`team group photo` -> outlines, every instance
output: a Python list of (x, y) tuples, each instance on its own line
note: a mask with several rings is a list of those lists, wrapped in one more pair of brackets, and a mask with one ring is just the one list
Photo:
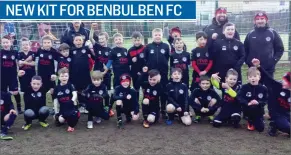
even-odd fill
[[(0, 22), (1, 50), (1, 152), (11, 154), (35, 154), (95, 154), (141, 154), (145, 153), (154, 154), (192, 154), (196, 153), (211, 154), (286, 154), (290, 153), (290, 107), (291, 103), (290, 60), (290, 16), (291, 2), (286, 1), (274, 2), (281, 9), (275, 10), (269, 2), (259, 2), (266, 5), (258, 8), (243, 8), (229, 2), (218, 2), (216, 7), (208, 8), (209, 1), (197, 1), (197, 8), (206, 9), (206, 13), (201, 12), (196, 22), (155, 21), (135, 22), (86, 21), (74, 20), (67, 22)], [(240, 2), (246, 7), (250, 7), (252, 2)]]

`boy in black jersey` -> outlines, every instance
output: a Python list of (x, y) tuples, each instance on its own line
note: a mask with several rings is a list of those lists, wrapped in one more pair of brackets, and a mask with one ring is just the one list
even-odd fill
[[(160, 72), (161, 76), (161, 83), (164, 88), (165, 88), (168, 83), (168, 72), (169, 68), (168, 64), (170, 56), (170, 48), (168, 44), (162, 42), (163, 33), (162, 29), (158, 28), (155, 28), (152, 32), (153, 42), (147, 45), (145, 49), (145, 54), (146, 66), (142, 69), (149, 70), (156, 69)], [(165, 109), (166, 105), (167, 97), (164, 92), (161, 97), (161, 110), (162, 118), (165, 119), (167, 118)]]
[(78, 98), (80, 105), (80, 109), (79, 109), (81, 113), (87, 113), (86, 109), (85, 108), (85, 98), (81, 95), (83, 90), (85, 90), (87, 86), (91, 83), (90, 70), (89, 57), (90, 59), (93, 55), (92, 51), (86, 46), (83, 45), (84, 40), (82, 36), (77, 34), (74, 38), (74, 47), (71, 48), (70, 53), (70, 57), (72, 58), (72, 62), (70, 66), (70, 81), (75, 87), (76, 91), (78, 91)]
[(62, 68), (62, 69), (58, 71), (59, 78), (60, 82), (60, 84), (55, 88), (53, 96), (54, 96), (54, 104), (55, 114), (54, 118), (56, 122), (56, 125), (60, 125), (66, 122), (68, 123), (68, 127), (67, 131), (69, 132), (73, 132), (76, 125), (80, 116), (80, 113), (77, 108), (77, 96), (78, 98), (77, 92), (74, 87), (72, 83), (68, 83), (69, 77), (69, 72), (67, 68)]
[(93, 71), (92, 76), (91, 74), (92, 83), (83, 91), (83, 95), (85, 96), (87, 100), (86, 104), (86, 108), (88, 111), (88, 117), (87, 128), (91, 129), (92, 127), (93, 129), (93, 116), (97, 117), (96, 118), (95, 120), (96, 122), (97, 123), (101, 123), (101, 118), (105, 120), (108, 120), (109, 118), (109, 108), (108, 106), (104, 107), (103, 100), (107, 99), (109, 98), (106, 86), (103, 83), (103, 76), (102, 72), (98, 71)]
[(193, 90), (190, 97), (189, 102), (192, 107), (194, 111), (196, 116), (194, 120), (195, 123), (197, 123), (201, 121), (201, 117), (203, 117), (207, 116), (210, 123), (212, 123), (212, 122), (214, 118), (213, 116), (217, 110), (219, 105), (220, 99), (219, 95), (212, 89), (210, 88), (211, 86), (210, 78), (207, 76), (204, 75), (200, 77), (200, 84), (199, 82), (200, 87)]
[(259, 132), (263, 132), (264, 130), (264, 123), (263, 119), (264, 111), (264, 106), (266, 105), (268, 98), (268, 91), (266, 87), (258, 83), (261, 77), (260, 71), (255, 67), (250, 67), (247, 72), (248, 84), (243, 85), (239, 92), (237, 97), (243, 108), (243, 113), (247, 119), (248, 121), (247, 129), (251, 131), (257, 130)]
[(24, 118), (26, 123), (25, 124), (23, 127), (24, 130), (29, 130), (32, 125), (32, 120), (37, 119), (39, 120), (39, 124), (43, 127), (45, 128), (49, 126), (49, 125), (46, 121), (46, 120), (49, 115), (49, 109), (50, 108), (46, 107), (46, 93), (43, 89), (42, 84), (42, 80), (40, 76), (33, 76), (31, 80), (31, 85), (28, 89), (24, 94), (24, 101), (25, 105)]
[(1, 128), (0, 139), (3, 140), (13, 140), (13, 137), (7, 135), (7, 131), (10, 129), (14, 122), (17, 116), (17, 114), (15, 110), (14, 111), (14, 106), (11, 99), (11, 94), (8, 92), (1, 91), (1, 98), (0, 103), (1, 109), (0, 107), (1, 115)]
[(129, 74), (130, 70), (130, 57), (128, 54), (127, 49), (123, 47), (123, 35), (119, 33), (117, 33), (113, 35), (113, 37), (114, 43), (116, 47), (112, 48), (112, 50), (110, 54), (109, 53), (109, 58), (108, 62), (106, 66), (108, 68), (110, 68), (112, 64), (114, 76), (113, 83), (114, 81), (114, 88), (120, 84), (119, 80), (121, 75), (124, 74)]
[(166, 107), (166, 110), (168, 114), (168, 120), (166, 121), (167, 125), (171, 125), (173, 120), (174, 120), (174, 114), (177, 113), (178, 113), (179, 117), (184, 125), (191, 125), (191, 118), (189, 114), (188, 97), (188, 88), (185, 84), (181, 82), (182, 74), (182, 70), (179, 68), (173, 68), (171, 72), (171, 76), (172, 80), (166, 87), (167, 95), (168, 99), (168, 103)]
[(138, 95), (137, 95), (139, 99), (139, 92), (138, 81), (138, 77), (141, 75), (142, 69), (145, 65), (145, 57), (144, 52), (145, 46), (142, 44), (143, 38), (142, 34), (139, 32), (133, 32), (132, 36), (132, 40), (134, 45), (128, 50), (128, 55), (129, 53), (131, 63), (131, 67), (130, 71), (133, 82), (133, 86), (136, 91), (137, 91)]
[[(154, 70), (150, 70), (148, 73), (144, 72), (146, 73), (143, 72), (139, 78), (138, 82), (142, 88), (143, 92), (142, 111), (144, 119), (143, 124), (143, 125), (145, 128), (149, 128), (151, 124), (158, 122), (160, 114), (160, 101), (161, 93), (163, 93), (162, 86), (160, 83), (160, 74), (158, 70), (152, 69)], [(147, 79), (145, 82), (144, 79)]]
[(201, 31), (196, 33), (196, 40), (198, 47), (197, 47), (191, 51), (192, 56), (191, 56), (193, 71), (191, 88), (190, 89), (192, 92), (195, 88), (199, 88), (200, 86), (199, 87), (200, 76), (208, 75), (209, 77), (209, 72), (212, 67), (213, 61), (211, 57), (210, 56), (208, 48), (206, 45), (207, 41), (207, 37), (206, 33)]
[(126, 116), (126, 120), (127, 122), (131, 122), (131, 120), (135, 120), (134, 121), (138, 120), (139, 116), (139, 105), (136, 92), (130, 85), (131, 81), (131, 77), (127, 74), (123, 74), (120, 78), (120, 85), (116, 87), (114, 92), (113, 97), (114, 101), (116, 101), (117, 122), (118, 129), (123, 127), (123, 122), (121, 114), (124, 113)]
[(170, 67), (173, 68), (180, 68), (182, 71), (182, 82), (187, 85), (188, 89), (189, 87), (189, 67), (188, 67), (190, 64), (190, 54), (186, 51), (183, 50), (184, 44), (183, 40), (180, 38), (175, 38), (173, 42), (175, 49), (175, 50), (172, 54), (171, 52), (170, 61)]
[(218, 89), (222, 90), (222, 100), (220, 105), (221, 109), (220, 113), (214, 118), (213, 125), (215, 127), (220, 127), (223, 123), (227, 123), (231, 124), (235, 128), (239, 127), (239, 123), (241, 119), (241, 105), (238, 101), (236, 97), (241, 85), (237, 83), (238, 79), (238, 73), (237, 71), (233, 69), (229, 69), (226, 74), (225, 81), (225, 83), (221, 82), (221, 78), (218, 75), (218, 73), (212, 75), (211, 80), (212, 85), (216, 87)]
[[(98, 42), (95, 43), (93, 47), (94, 49), (95, 56), (95, 60), (94, 71), (98, 70), (102, 72), (106, 72), (105, 76), (104, 74), (103, 83), (106, 85), (107, 89), (107, 90), (111, 90), (111, 70), (108, 70), (108, 72), (106, 67), (104, 67), (108, 62), (109, 54), (111, 53), (111, 49), (112, 48), (108, 47), (108, 41), (109, 37), (107, 33), (106, 32), (102, 32), (98, 34)], [(109, 105), (109, 101), (106, 101), (106, 105)]]
[(71, 65), (72, 60), (69, 55), (70, 53), (70, 46), (68, 44), (64, 43), (63, 43), (59, 46), (59, 50), (58, 48), (60, 54), (57, 59), (58, 65), (57, 70), (59, 70), (66, 67), (67, 68), (69, 69), (70, 67), (70, 63)]
[(17, 108), (20, 113), (21, 113), (20, 96), (17, 97), (18, 93), (18, 89), (17, 70), (17, 65), (16, 61), (18, 57), (17, 55), (17, 51), (11, 50), (11, 44), (10, 37), (8, 36), (4, 36), (1, 40), (1, 44), (2, 48), (0, 53), (1, 55), (1, 91), (6, 92), (8, 92), (8, 90), (14, 95), (17, 100)]
[(282, 79), (282, 83), (280, 83), (274, 80), (262, 66), (260, 66), (260, 61), (257, 59), (253, 59), (252, 62), (254, 66), (258, 67), (261, 72), (262, 76), (266, 77), (264, 79), (263, 77), (263, 82), (268, 88), (268, 92), (273, 95), (269, 95), (268, 106), (269, 115), (271, 118), (270, 127), (268, 132), (270, 136), (276, 136), (277, 130), (281, 131), (290, 135), (290, 106), (291, 102), (290, 91), (291, 87), (290, 80), (291, 73), (289, 72), (288, 72), (284, 75)]

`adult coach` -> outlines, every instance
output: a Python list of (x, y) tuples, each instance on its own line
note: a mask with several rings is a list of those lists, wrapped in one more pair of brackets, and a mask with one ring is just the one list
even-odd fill
[(69, 27), (65, 30), (62, 37), (61, 38), (61, 43), (66, 43), (71, 47), (73, 47), (74, 46), (73, 41), (74, 37), (78, 34), (82, 35), (84, 40), (84, 45), (88, 39), (89, 41), (89, 37), (90, 31), (84, 27), (84, 24), (80, 21), (74, 21), (71, 23), (69, 23)]
[(247, 35), (244, 42), (246, 57), (246, 61), (245, 61), (248, 66), (252, 66), (252, 60), (255, 58), (260, 60), (261, 64), (262, 67), (273, 77), (274, 72), (275, 70), (275, 66), (282, 56), (284, 51), (284, 48), (282, 40), (277, 32), (273, 29), (269, 27), (268, 22), (268, 18), (266, 14), (267, 13), (260, 12), (255, 15), (254, 20), (255, 26), (253, 30), (247, 34)]
[[(215, 11), (215, 17), (213, 17), (212, 24), (209, 25), (204, 28), (203, 31), (207, 34), (208, 38), (207, 41), (207, 45), (211, 45), (212, 38), (213, 39), (221, 39), (225, 37), (223, 34), (223, 27), (228, 21), (227, 15), (227, 11), (226, 8), (220, 7)], [(240, 40), (240, 37), (238, 32), (236, 31), (235, 30), (234, 38)]]

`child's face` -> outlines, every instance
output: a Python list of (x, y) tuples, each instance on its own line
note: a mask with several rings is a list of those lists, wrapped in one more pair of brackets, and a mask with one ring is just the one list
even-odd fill
[(35, 80), (35, 79), (31, 81), (31, 86), (34, 91), (38, 91), (42, 85), (42, 81), (40, 80)]
[(201, 89), (205, 91), (209, 89), (211, 85), (210, 82), (211, 81), (206, 80), (202, 80), (204, 81), (201, 81), (199, 85), (200, 85)]
[(229, 75), (225, 78), (225, 82), (231, 87), (233, 87), (237, 82), (238, 77), (235, 75)]
[(105, 46), (107, 45), (107, 40), (105, 36), (106, 35), (100, 35), (102, 36), (98, 36), (99, 41), (98, 39), (100, 45), (104, 47)]
[(176, 51), (177, 50), (178, 51), (182, 51), (184, 46), (184, 43), (181, 39), (180, 41), (176, 41), (174, 45)]
[(69, 55), (69, 49), (64, 50), (60, 51), (60, 53), (63, 55), (61, 56), (68, 57)]
[(25, 51), (26, 52), (30, 50), (30, 42), (28, 41), (24, 41), (21, 43), (21, 47), (22, 51)]
[(59, 75), (59, 79), (61, 83), (62, 84), (67, 84), (69, 78), (69, 74), (67, 73), (62, 73)]
[(172, 73), (171, 78), (172, 78), (174, 82), (180, 82), (182, 77), (182, 74), (180, 72), (176, 71)]
[(259, 73), (255, 73), (257, 74), (252, 74), (248, 76), (248, 82), (252, 85), (258, 85), (259, 83), (259, 81), (261, 77)]
[(152, 36), (153, 34), (153, 41), (156, 43), (160, 43), (162, 39), (163, 35), (162, 36), (162, 32), (153, 32)]
[(289, 83), (287, 82), (288, 81), (283, 78), (282, 83), (282, 88), (285, 89), (291, 89), (291, 87)]
[(149, 84), (152, 86), (154, 86), (158, 83), (159, 77), (157, 74), (156, 76), (152, 77), (149, 76), (148, 79)]
[(231, 26), (227, 26), (224, 31), (225, 32), (223, 32), (226, 38), (233, 38), (235, 33), (235, 26), (233, 25)]
[(135, 47), (140, 47), (138, 46), (142, 45), (142, 39), (140, 38), (133, 38), (132, 40)]
[(197, 43), (199, 47), (205, 47), (206, 43), (207, 43), (207, 39), (203, 37), (201, 37), (197, 39)]
[(174, 38), (180, 38), (181, 36), (181, 34), (177, 32), (173, 31), (175, 32), (172, 32), (171, 36)]
[(83, 38), (80, 36), (78, 36), (74, 38), (74, 45), (77, 47), (82, 47), (84, 42)]
[(129, 81), (125, 81), (121, 83), (122, 87), (127, 88), (130, 86), (130, 82)]
[(255, 19), (255, 25), (258, 27), (265, 27), (267, 22), (266, 18), (262, 17), (259, 17)]
[(43, 48), (48, 50), (49, 49), (52, 47), (52, 41), (50, 40), (43, 40), (42, 45), (43, 43)]
[(115, 45), (118, 47), (123, 47), (123, 37), (115, 37), (114, 40)]
[(97, 87), (101, 85), (102, 81), (102, 79), (92, 79), (92, 83)]
[(10, 50), (12, 43), (11, 45), (11, 41), (5, 38), (4, 37), (1, 41), (1, 43), (2, 47), (6, 50)]

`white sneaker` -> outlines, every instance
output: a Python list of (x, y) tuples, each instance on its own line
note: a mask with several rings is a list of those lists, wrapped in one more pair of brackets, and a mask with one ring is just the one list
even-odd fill
[(87, 123), (87, 127), (88, 129), (92, 129), (93, 127), (93, 121), (88, 121)]
[(100, 117), (96, 117), (95, 120), (96, 123), (98, 124), (102, 123), (100, 122), (102, 121)]
[(87, 114), (89, 113), (85, 107), (84, 109), (84, 113)]
[(80, 107), (79, 110), (79, 112), (83, 114), (84, 112), (85, 114), (85, 108), (84, 107)]

